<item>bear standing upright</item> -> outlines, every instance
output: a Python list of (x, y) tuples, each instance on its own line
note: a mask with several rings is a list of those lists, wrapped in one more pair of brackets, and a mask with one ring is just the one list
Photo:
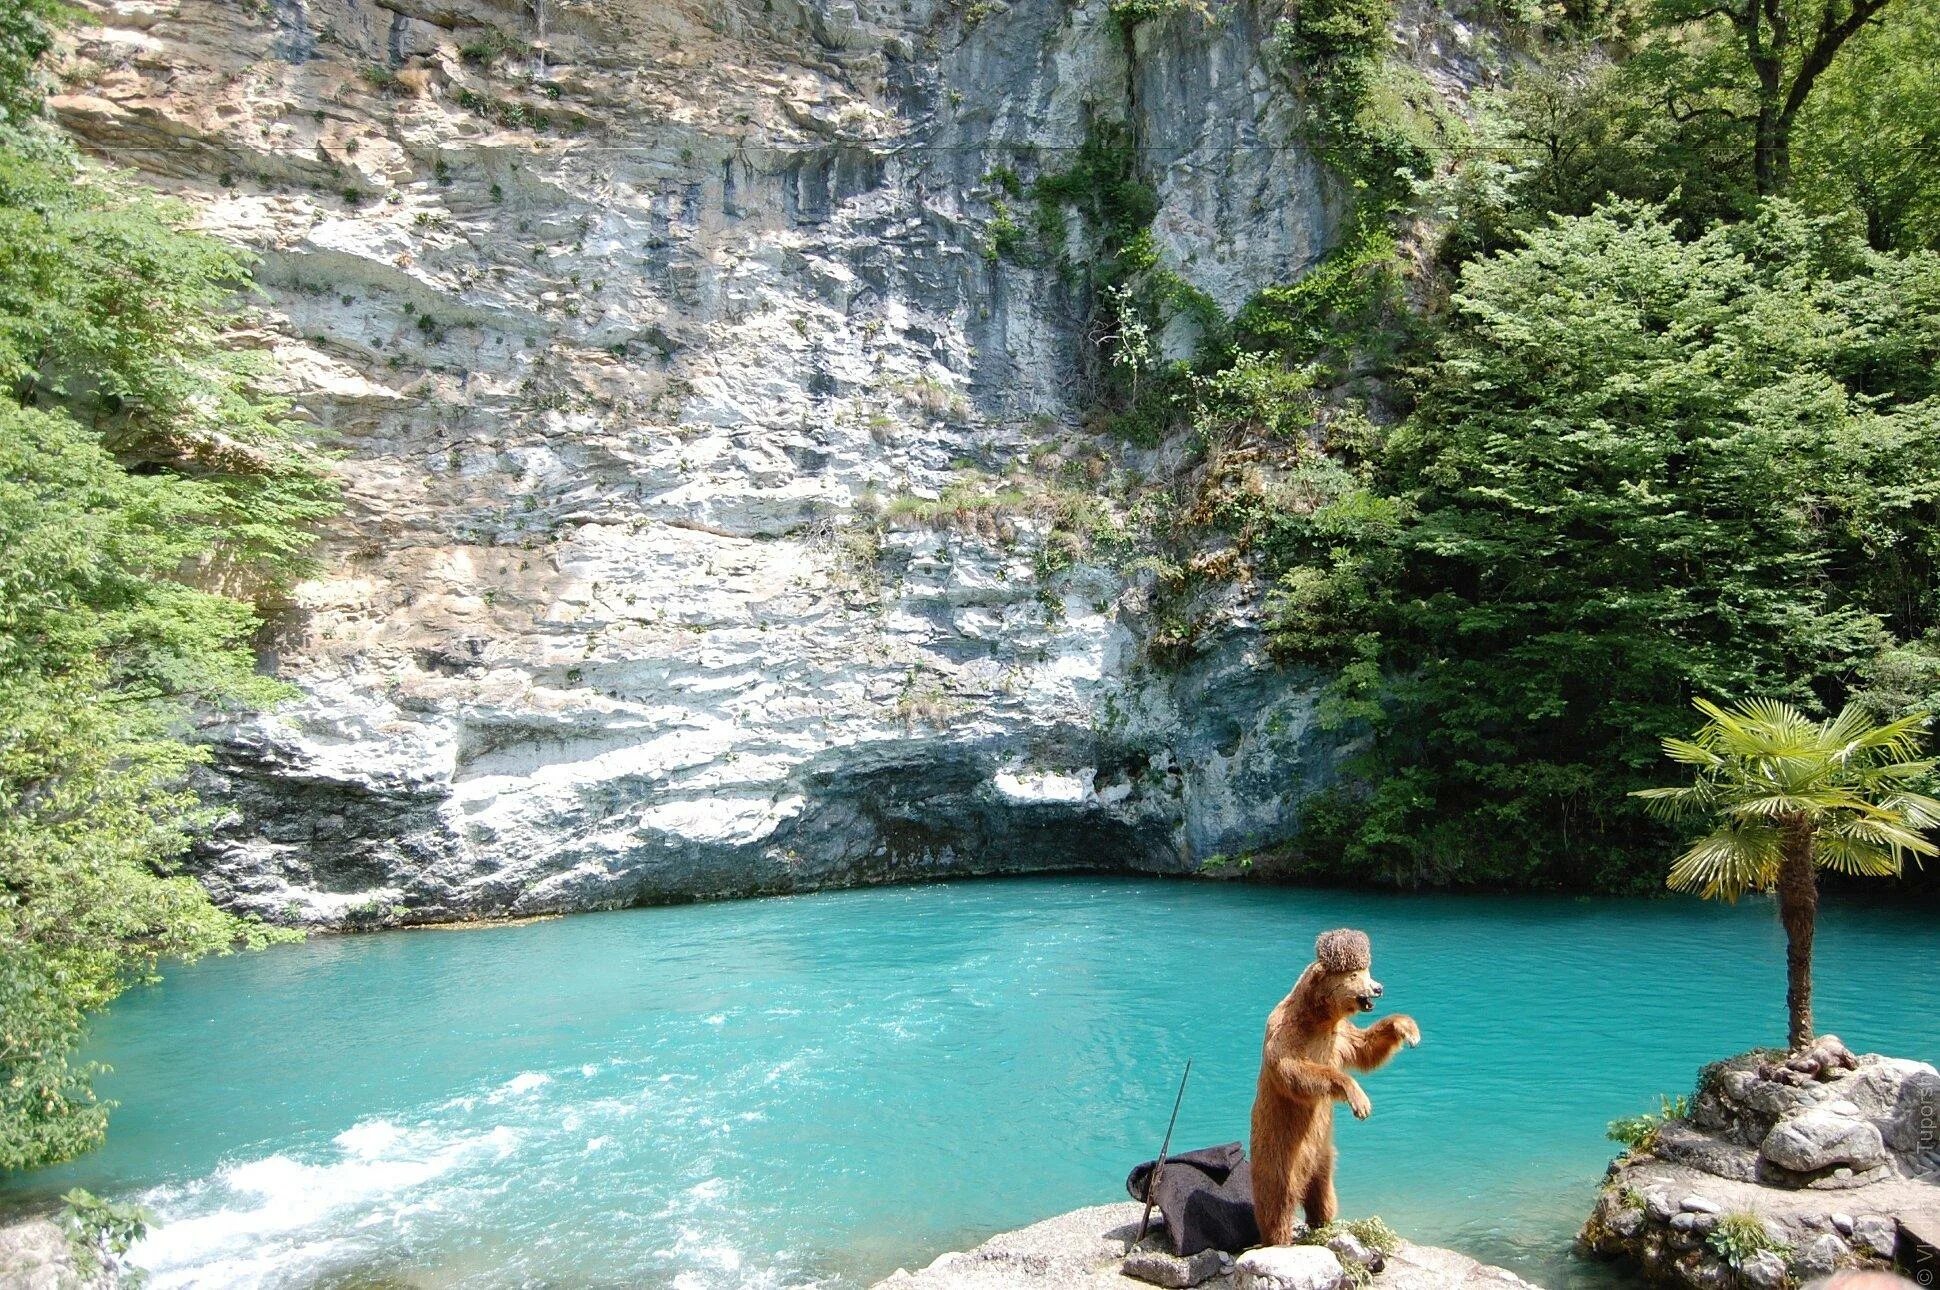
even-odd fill
[(1420, 1043), (1417, 1023), (1405, 1015), (1389, 1016), (1362, 1030), (1351, 1023), (1353, 1014), (1371, 1010), (1384, 989), (1371, 976), (1370, 941), (1364, 932), (1341, 928), (1318, 936), (1314, 960), (1268, 1018), (1251, 1124), (1252, 1176), (1256, 1215), (1264, 1244), (1290, 1244), (1295, 1234), (1297, 1208), (1304, 1206), (1309, 1226), (1320, 1227), (1335, 1218), (1333, 1101), (1345, 1101), (1359, 1119), (1371, 1113), (1369, 1098), (1346, 1070), (1370, 1071), (1384, 1064), (1400, 1046)]

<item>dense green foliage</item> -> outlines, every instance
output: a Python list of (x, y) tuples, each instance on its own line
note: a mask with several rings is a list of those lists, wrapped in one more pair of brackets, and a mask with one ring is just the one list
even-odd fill
[(196, 811), (184, 777), (201, 752), (182, 737), (190, 703), (263, 704), (281, 689), (256, 673), (251, 643), (259, 618), (246, 595), (272, 589), (303, 571), (307, 524), (332, 508), (332, 489), (321, 461), (293, 435), (280, 407), (251, 391), (252, 364), (224, 340), (248, 266), (231, 250), (186, 228), (186, 213), (79, 159), (54, 134), (30, 120), (32, 58), (48, 43), (32, 12), (0, 40), (0, 100), (18, 123), (0, 127), (0, 551), (0, 1171), (64, 1159), (99, 1142), (107, 1114), (88, 1089), (89, 1070), (69, 1061), (85, 1015), (163, 960), (263, 941), (267, 933), (214, 910), (200, 886), (170, 869), (187, 846)]
[(1287, 562), (1274, 609), (1291, 653), (1348, 666), (1353, 712), (1377, 727), (1368, 794), (1334, 816), (1328, 869), (1394, 881), (1581, 882), (1621, 886), (1636, 869), (1636, 821), (1623, 796), (1648, 780), (1660, 736), (1678, 726), (1692, 692), (1813, 696), (1836, 691), (1897, 634), (1920, 634), (1935, 620), (1934, 527), (1940, 484), (1935, 365), (1940, 359), (1940, 259), (1884, 257), (1844, 230), (1773, 202), (1752, 219), (1683, 242), (1654, 208), (1613, 205), (1531, 235), (1523, 248), (1470, 264), (1423, 377), (1421, 405), (1365, 468), (1308, 511), (1282, 511), (1274, 535)]
[[(1264, 290), (1230, 320), (1211, 316), (1151, 249), (1151, 196), (1122, 140), (1037, 185), (1047, 230), (1076, 208), (1089, 235), (1102, 423), (1141, 445), (1180, 435), (1193, 453), (1143, 537), (1158, 549), (1153, 656), (1182, 659), (1199, 638), (1196, 583), (1242, 568), (1269, 581), (1269, 625), (1283, 658), (1333, 677), (1322, 720), (1367, 737), (1342, 786), (1307, 803), (1302, 841), (1277, 870), (1403, 884), (1655, 886), (1672, 835), (1630, 799), (1699, 694), (1768, 695), (1817, 711), (1851, 701), (1879, 718), (1940, 710), (1940, 259), (1936, 259), (1940, 9), (1932, 0), (1676, 0), (1567, 6), (1504, 19), (1518, 46), (1505, 89), (1479, 95), (1469, 121), (1449, 120), (1392, 52), (1387, 0), (1301, 0), (1276, 29), (1271, 62), (1348, 202), (1340, 246), (1304, 276)], [(1156, 342), (1190, 312), (1199, 344), (1192, 358), (1163, 360)]]

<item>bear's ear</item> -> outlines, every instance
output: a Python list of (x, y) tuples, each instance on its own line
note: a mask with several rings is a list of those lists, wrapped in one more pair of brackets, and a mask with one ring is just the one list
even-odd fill
[(1315, 959), (1325, 971), (1332, 973), (1347, 973), (1368, 969), (1371, 965), (1371, 948), (1368, 936), (1360, 930), (1343, 928), (1324, 932), (1317, 938), (1315, 945)]

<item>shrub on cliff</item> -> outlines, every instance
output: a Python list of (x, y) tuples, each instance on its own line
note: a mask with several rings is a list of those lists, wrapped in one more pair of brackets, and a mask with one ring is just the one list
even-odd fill
[[(263, 704), (282, 691), (255, 671), (251, 641), (261, 622), (248, 596), (272, 590), (302, 573), (310, 523), (334, 506), (325, 465), (295, 432), (280, 406), (254, 392), (252, 358), (230, 346), (235, 292), (248, 278), (240, 255), (187, 227), (186, 213), (108, 172), (81, 163), (59, 136), (31, 122), (0, 125), (0, 526), (0, 1171), (68, 1158), (99, 1143), (107, 1114), (88, 1089), (90, 1070), (69, 1060), (87, 1013), (166, 960), (264, 941), (271, 933), (218, 912), (197, 883), (170, 870), (188, 843), (196, 806), (183, 780), (201, 752), (183, 737), (189, 704)], [(17, 123), (33, 96), (31, 56), (47, 43), (38, 27), (25, 36), (0, 22), (0, 103)]]

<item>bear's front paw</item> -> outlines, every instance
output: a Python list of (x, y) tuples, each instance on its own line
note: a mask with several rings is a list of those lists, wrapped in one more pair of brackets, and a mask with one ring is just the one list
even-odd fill
[(1364, 1120), (1371, 1115), (1371, 1101), (1357, 1083), (1350, 1082), (1345, 1091), (1345, 1099), (1354, 1116), (1358, 1119)]
[(1419, 1045), (1421, 1041), (1421, 1034), (1418, 1024), (1409, 1016), (1397, 1016), (1392, 1019), (1392, 1024), (1396, 1032), (1405, 1044), (1411, 1048)]

